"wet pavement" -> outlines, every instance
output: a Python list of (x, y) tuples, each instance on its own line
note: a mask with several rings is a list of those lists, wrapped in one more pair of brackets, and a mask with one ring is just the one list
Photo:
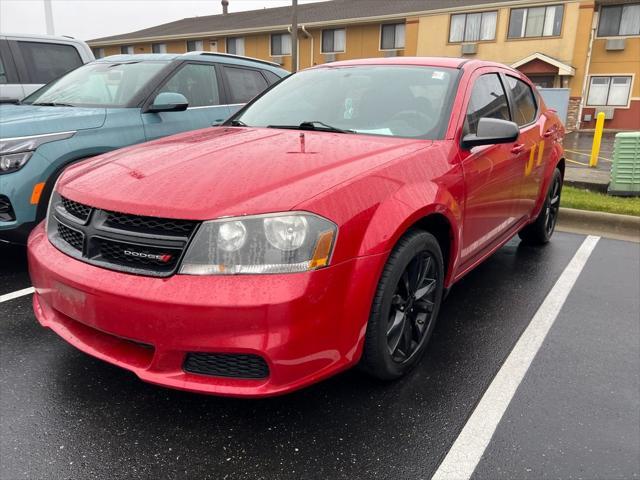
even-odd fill
[[(569, 162), (567, 162), (567, 167), (576, 168), (588, 168), (590, 159), (593, 142), (593, 132), (572, 132), (565, 135), (563, 142), (563, 146), (565, 150), (565, 155)], [(605, 172), (610, 172), (611, 168), (616, 132), (604, 132), (601, 141), (598, 164), (596, 169)]]
[[(551, 244), (542, 248), (526, 247), (514, 239), (456, 285), (445, 302), (425, 359), (409, 376), (395, 383), (377, 383), (352, 370), (304, 390), (286, 396), (257, 401), (219, 398), (174, 391), (143, 383), (132, 374), (81, 353), (35, 322), (28, 295), (0, 303), (0, 479), (113, 479), (128, 478), (271, 479), (428, 479), (436, 470), (492, 380), (585, 237), (557, 232)], [(637, 478), (640, 474), (640, 333), (639, 328), (640, 246), (601, 238), (507, 410), (472, 478)], [(0, 296), (29, 286), (22, 249), (0, 250)]]

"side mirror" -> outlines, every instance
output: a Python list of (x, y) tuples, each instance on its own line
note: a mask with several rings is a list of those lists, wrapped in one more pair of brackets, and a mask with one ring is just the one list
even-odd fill
[(519, 135), (519, 129), (517, 124), (513, 122), (505, 120), (484, 117), (479, 120), (476, 134), (469, 134), (464, 136), (461, 144), (462, 148), (469, 149), (476, 146), (497, 144), (510, 143), (515, 142)]
[(161, 92), (155, 98), (153, 104), (148, 107), (145, 111), (145, 113), (149, 112), (153, 113), (164, 112), (172, 112), (183, 111), (188, 108), (188, 101), (186, 97), (180, 93), (170, 92)]

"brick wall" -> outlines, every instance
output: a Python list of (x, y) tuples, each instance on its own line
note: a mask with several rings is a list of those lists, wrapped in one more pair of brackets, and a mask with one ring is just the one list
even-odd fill
[(579, 127), (579, 120), (580, 122), (579, 113), (580, 107), (581, 97), (570, 97), (568, 106), (567, 115), (567, 119), (565, 127), (567, 132), (577, 130)]

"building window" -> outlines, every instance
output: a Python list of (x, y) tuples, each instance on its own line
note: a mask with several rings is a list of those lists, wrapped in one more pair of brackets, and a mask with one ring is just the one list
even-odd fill
[(405, 26), (404, 22), (399, 24), (383, 24), (381, 27), (381, 50), (389, 50), (404, 49), (405, 45)]
[(104, 48), (100, 48), (94, 47), (92, 50), (95, 58), (97, 59), (104, 58), (105, 56), (105, 50)]
[(199, 51), (203, 51), (204, 49), (202, 40), (188, 40), (187, 43), (187, 52)]
[(245, 54), (244, 41), (244, 37), (231, 37), (226, 40), (227, 49), (227, 53), (237, 55), (244, 56)]
[(166, 44), (162, 43), (153, 43), (152, 46), (152, 51), (154, 54), (167, 53), (167, 49)]
[(632, 76), (593, 76), (590, 80), (589, 92), (587, 102), (588, 105), (597, 106), (627, 106), (631, 89)]
[(291, 55), (291, 38), (290, 34), (286, 33), (287, 34), (271, 34), (271, 56), (276, 56)]
[(121, 54), (134, 54), (134, 47), (129, 45), (130, 46), (121, 46), (120, 50)]
[(496, 11), (489, 12), (462, 14), (451, 15), (449, 42), (453, 43), (460, 42), (470, 42), (494, 40), (496, 31), (497, 15)]
[(511, 11), (508, 34), (509, 38), (543, 37), (554, 36), (559, 36), (561, 31), (564, 8), (562, 4), (553, 6), (511, 9)]
[(346, 37), (345, 28), (340, 29), (328, 29), (322, 31), (322, 53), (336, 53), (345, 51)]
[(635, 4), (606, 6), (601, 7), (600, 12), (599, 19), (598, 36), (612, 36), (635, 35), (640, 35), (640, 3)]

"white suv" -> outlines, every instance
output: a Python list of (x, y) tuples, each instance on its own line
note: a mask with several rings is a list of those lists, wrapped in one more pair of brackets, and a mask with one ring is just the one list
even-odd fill
[(94, 56), (91, 50), (85, 42), (68, 37), (64, 37), (29, 35), (2, 35), (0, 37), (0, 102), (7, 102), (20, 100), (42, 86), (78, 67), (93, 60)]

